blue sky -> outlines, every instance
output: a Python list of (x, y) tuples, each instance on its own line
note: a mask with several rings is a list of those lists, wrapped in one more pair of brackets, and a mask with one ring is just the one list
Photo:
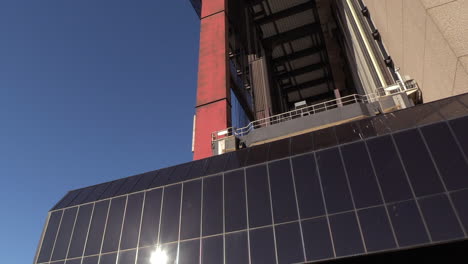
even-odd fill
[(47, 212), (67, 191), (188, 161), (192, 159), (191, 148), (192, 120), (194, 111), (197, 71), (199, 21), (188, 0), (1, 0), (0, 5), (0, 173), (2, 184), (0, 203), (2, 211), (0, 229), (0, 250), (3, 263), (32, 263)]

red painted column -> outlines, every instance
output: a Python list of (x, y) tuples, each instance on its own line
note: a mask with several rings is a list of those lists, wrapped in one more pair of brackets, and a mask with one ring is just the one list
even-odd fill
[(211, 133), (217, 131), (227, 128), (231, 125), (229, 76), (228, 53), (228, 40), (227, 5), (227, 0), (202, 0), (201, 26), (199, 60), (198, 80), (194, 145), (194, 160), (201, 159), (212, 156)]

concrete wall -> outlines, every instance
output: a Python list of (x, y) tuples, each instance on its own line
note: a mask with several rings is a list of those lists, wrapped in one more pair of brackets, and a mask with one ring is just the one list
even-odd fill
[(468, 0), (363, 0), (368, 7), (375, 25), (381, 33), (383, 40), (388, 51), (394, 60), (396, 65), (401, 68), (404, 75), (408, 75), (417, 80), (423, 91), (424, 102), (428, 102), (451, 96), (468, 92)]

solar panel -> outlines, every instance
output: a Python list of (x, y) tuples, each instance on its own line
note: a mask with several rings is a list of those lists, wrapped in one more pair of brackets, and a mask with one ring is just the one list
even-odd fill
[[(451, 116), (452, 120), (440, 120), (425, 105), (398, 112), (399, 116), (408, 115), (428, 118), (402, 130), (407, 120), (385, 127), (376, 125), (375, 119), (358, 121), (320, 132), (314, 132), (209, 159), (193, 162), (69, 192), (51, 211), (39, 247), (36, 264), (55, 263), (113, 263), (147, 263), (158, 245), (171, 260), (178, 259), (180, 263), (235, 263), (288, 263), (313, 262), (385, 251), (411, 248), (467, 239), (468, 219), (468, 162), (466, 157), (468, 117), (460, 117), (460, 104), (453, 108), (444, 104), (444, 117)], [(458, 112), (451, 115), (447, 109), (454, 109)], [(433, 124), (426, 120), (437, 120)]]

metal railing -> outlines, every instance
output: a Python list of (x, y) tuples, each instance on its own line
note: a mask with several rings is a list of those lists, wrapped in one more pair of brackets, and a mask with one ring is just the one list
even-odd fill
[(375, 93), (364, 95), (355, 94), (316, 104), (297, 109), (266, 118), (257, 120), (250, 123), (245, 127), (239, 128), (233, 128), (233, 127), (218, 131), (212, 133), (212, 141), (214, 142), (230, 136), (242, 137), (254, 130), (260, 128), (278, 124), (287, 121), (311, 115), (349, 105), (360, 103), (372, 103), (378, 101), (380, 97), (392, 95), (412, 90), (419, 89), (417, 83), (413, 81), (408, 81), (403, 84), (399, 81), (395, 85), (384, 88), (378, 88)]

